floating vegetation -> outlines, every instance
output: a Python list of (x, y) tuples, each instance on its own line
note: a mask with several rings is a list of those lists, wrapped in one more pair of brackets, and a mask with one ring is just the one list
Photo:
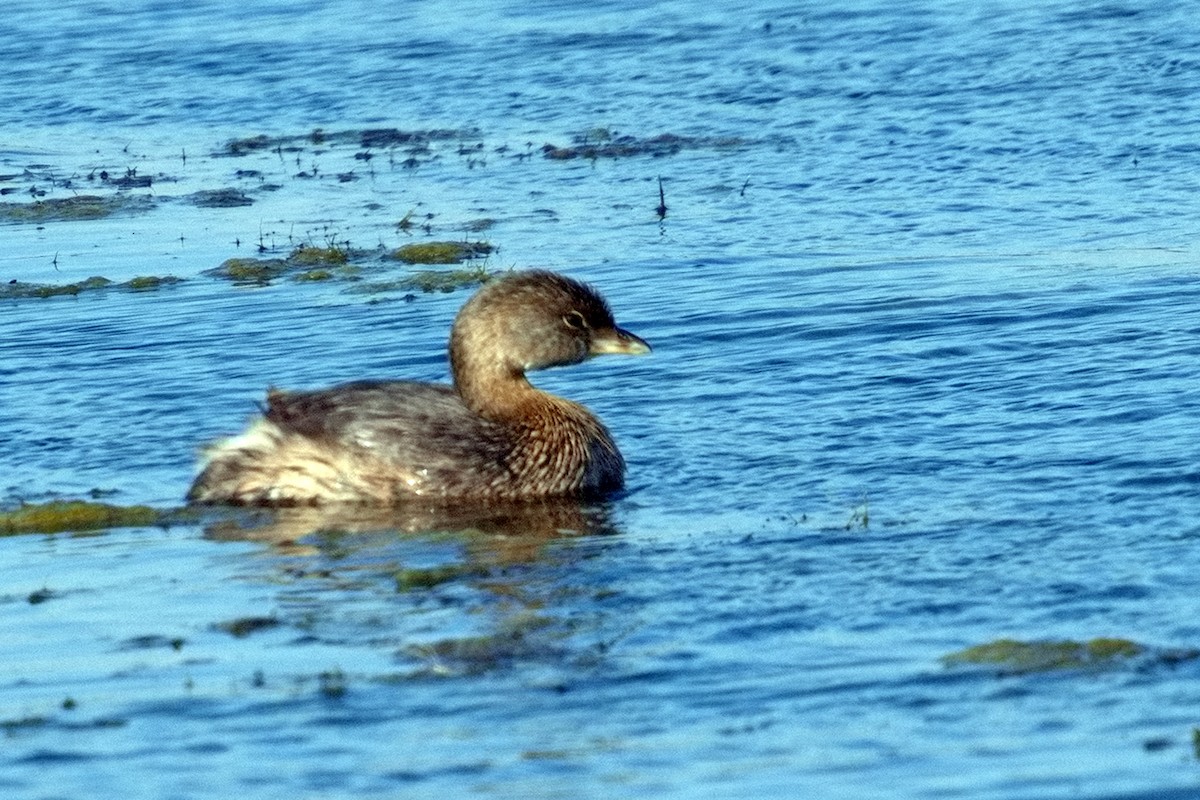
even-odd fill
[(172, 276), (140, 276), (123, 283), (117, 283), (101, 276), (93, 276), (82, 281), (65, 284), (40, 284), (15, 281), (0, 286), (0, 300), (7, 299), (47, 298), (59, 296), (74, 296), (82, 292), (105, 289), (118, 289), (132, 291), (146, 291), (182, 282), (184, 279)]
[(1126, 639), (1116, 638), (1098, 638), (1082, 642), (1069, 640), (1027, 641), (1000, 639), (943, 656), (942, 661), (947, 666), (970, 665), (996, 667), (1001, 675), (1010, 675), (1067, 670), (1112, 668), (1135, 658), (1148, 658), (1158, 663), (1171, 664), (1200, 657), (1200, 650), (1186, 649), (1156, 650)]
[(203, 271), (203, 275), (225, 279), (238, 283), (250, 283), (263, 284), (282, 276), (296, 269), (283, 259), (229, 258), (216, 268)]
[(183, 282), (184, 279), (173, 276), (138, 276), (123, 284), (118, 285), (119, 288), (126, 288), (132, 291), (148, 291)]
[(283, 623), (276, 617), (248, 616), (220, 623), (216, 623), (213, 627), (218, 630), (224, 631), (238, 638), (244, 638), (256, 632), (277, 627)]
[(189, 198), (194, 205), (205, 208), (227, 208), (247, 206), (252, 205), (254, 201), (241, 190), (233, 188), (225, 188), (214, 190), (203, 190), (193, 193)]
[(459, 289), (482, 284), (490, 280), (491, 275), (481, 266), (471, 269), (455, 270), (447, 272), (429, 271), (420, 271), (402, 280), (399, 288), (418, 289), (426, 293), (439, 292), (447, 293)]
[(287, 261), (291, 264), (298, 266), (337, 265), (345, 265), (349, 260), (349, 252), (347, 248), (331, 246), (327, 247), (322, 247), (311, 245), (300, 245), (288, 256)]
[(76, 295), (83, 291), (105, 288), (112, 285), (112, 281), (99, 276), (94, 276), (83, 281), (68, 284), (54, 285), (29, 283), (14, 281), (0, 287), (0, 299), (45, 298), (66, 295)]
[(153, 207), (153, 202), (148, 197), (116, 194), (107, 196), (81, 195), (58, 199), (39, 200), (29, 203), (0, 203), (0, 221), (23, 223), (43, 223), (47, 222), (103, 219), (119, 213), (146, 211)]
[(277, 137), (259, 135), (231, 140), (215, 155), (222, 156), (244, 156), (251, 153), (274, 150), (292, 152), (313, 146), (348, 145), (369, 149), (383, 149), (401, 147), (411, 148), (428, 146), (431, 142), (478, 138), (478, 131), (461, 129), (436, 129), (408, 131), (392, 128), (328, 132), (318, 129), (308, 134)]
[(45, 503), (24, 505), (10, 511), (0, 512), (0, 535), (37, 533), (78, 532), (123, 527), (139, 527), (160, 524), (165, 516), (159, 511), (146, 506), (120, 506), (77, 500), (57, 500)]
[(405, 131), (397, 129), (387, 128), (385, 129), (370, 129), (359, 132), (346, 132), (343, 136), (357, 136), (359, 145), (364, 148), (380, 149), (403, 146), (426, 145), (432, 142), (456, 140), (479, 137), (479, 131), (474, 129), (434, 129), (415, 131)]
[(336, 245), (325, 246), (301, 245), (296, 248), (285, 258), (255, 258), (239, 257), (228, 259), (217, 267), (203, 271), (202, 275), (224, 279), (237, 283), (264, 284), (281, 277), (291, 275), (294, 280), (315, 282), (341, 278), (356, 278), (359, 270), (350, 264), (351, 259), (365, 254), (360, 251), (353, 251), (348, 246)]
[(719, 148), (730, 148), (744, 145), (745, 141), (735, 137), (690, 137), (671, 134), (663, 134), (648, 138), (641, 138), (630, 135), (618, 135), (606, 129), (593, 129), (568, 146), (544, 145), (542, 151), (545, 158), (553, 160), (616, 158), (638, 156), (662, 157), (672, 155), (686, 149)]
[(392, 252), (391, 257), (409, 264), (452, 264), (489, 255), (495, 248), (487, 241), (467, 242), (444, 241), (407, 244)]
[(421, 271), (397, 280), (366, 283), (354, 287), (353, 291), (361, 293), (376, 293), (392, 291), (404, 291), (408, 292), (419, 291), (427, 293), (441, 292), (446, 293), (487, 282), (493, 276), (484, 267), (479, 266), (474, 268), (446, 271)]

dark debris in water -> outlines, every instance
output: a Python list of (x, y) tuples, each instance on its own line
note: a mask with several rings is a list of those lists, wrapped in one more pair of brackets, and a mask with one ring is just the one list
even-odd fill
[(248, 616), (215, 624), (213, 627), (239, 638), (245, 638), (253, 633), (281, 626), (282, 622), (276, 617), (258, 616)]
[(58, 593), (48, 588), (44, 587), (29, 594), (26, 601), (31, 605), (37, 605), (58, 597)]
[(692, 137), (666, 133), (647, 138), (630, 135), (619, 135), (606, 129), (595, 129), (578, 137), (571, 145), (561, 146), (547, 143), (542, 149), (543, 157), (553, 160), (616, 158), (642, 156), (660, 157), (674, 155), (684, 150), (701, 149), (719, 149), (743, 146), (746, 140), (735, 137)]
[[(435, 145), (446, 142), (458, 142), (456, 154), (467, 159), (470, 166), (486, 163), (481, 132), (476, 129), (445, 129), (407, 130), (384, 128), (330, 132), (316, 130), (309, 134), (281, 136), (257, 135), (230, 140), (214, 155), (221, 156), (244, 156), (261, 152), (274, 152), (280, 155), (300, 153), (318, 148), (345, 146), (357, 148), (354, 159), (366, 163), (373, 160), (375, 151), (399, 151), (404, 158), (391, 163), (406, 168), (416, 167), (437, 157)], [(665, 157), (687, 150), (720, 150), (741, 147), (749, 144), (748, 140), (735, 136), (691, 136), (671, 133), (643, 136), (621, 133), (599, 126), (576, 136), (569, 144), (546, 143), (541, 149), (543, 156), (551, 160), (618, 158), (643, 156)], [(506, 145), (494, 149), (497, 154), (511, 153)], [(519, 160), (528, 158), (530, 153), (517, 153), (510, 155)], [(315, 177), (312, 173), (304, 171), (302, 177)]]
[(483, 635), (451, 638), (410, 645), (402, 649), (398, 655), (402, 658), (415, 660), (424, 663), (423, 673), (436, 676), (473, 675), (486, 673), (507, 667), (518, 661), (552, 659), (561, 656), (562, 652), (550, 618), (533, 613), (524, 613), (507, 620), (494, 631)]
[(240, 190), (233, 187), (213, 190), (201, 190), (190, 195), (190, 200), (194, 205), (204, 208), (228, 208), (248, 206), (253, 204), (254, 200)]
[(125, 719), (110, 717), (101, 717), (85, 720), (71, 720), (68, 716), (77, 709), (77, 703), (68, 697), (61, 703), (61, 710), (68, 713), (54, 717), (35, 715), (0, 720), (0, 729), (6, 738), (15, 738), (22, 735), (44, 730), (55, 729), (73, 731), (84, 731), (102, 729), (120, 728), (128, 724)]
[(215, 156), (243, 156), (251, 153), (266, 151), (297, 152), (314, 146), (347, 145), (369, 149), (414, 148), (423, 148), (434, 142), (478, 138), (479, 132), (472, 129), (446, 129), (404, 130), (393, 128), (372, 129), (329, 132), (318, 129), (308, 134), (276, 137), (259, 135), (230, 140)]
[(186, 641), (183, 637), (170, 637), (163, 635), (152, 634), (132, 637), (121, 642), (119, 649), (127, 651), (165, 649), (171, 649), (175, 651), (181, 651)]

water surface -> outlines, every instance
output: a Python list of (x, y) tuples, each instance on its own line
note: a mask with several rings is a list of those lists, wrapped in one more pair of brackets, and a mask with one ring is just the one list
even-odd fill
[[(206, 519), (159, 528), (0, 539), (2, 790), (6, 797), (509, 797), (1184, 798), (1200, 793), (1198, 661), (1164, 656), (1200, 646), (1196, 593), (1200, 500), (1196, 442), (1200, 280), (1196, 279), (1199, 27), (1187, 4), (919, 4), (751, 5), (697, 12), (690, 3), (431, 3), (374, 9), (343, 2), (14, 4), (0, 20), (0, 203), (92, 196), (138, 199), (111, 218), (0, 223), (0, 280), (51, 284), (169, 274), (186, 280), (148, 292), (111, 289), (0, 302), (0, 496), (8, 503), (91, 496), (122, 504), (179, 505), (203, 442), (238, 430), (268, 386), (306, 387), (369, 376), (445, 380), (444, 337), (466, 295), (363, 288), (408, 272), (375, 252), (417, 240), (482, 238), (498, 246), (487, 268), (553, 268), (599, 285), (623, 324), (655, 345), (649, 359), (600, 361), (537, 376), (538, 385), (590, 405), (612, 428), (631, 467), (627, 495), (566, 519)], [(1082, 641), (1125, 638), (1148, 647), (1145, 657), (1102, 667), (1016, 675), (943, 665), (943, 655), (997, 639)], [(361, 247), (359, 280), (237, 285), (201, 274), (231, 257), (283, 256), (302, 243)], [(550, 160), (541, 146), (681, 136), (673, 155)], [(438, 131), (423, 145), (364, 146), (362, 130)], [(250, 205), (206, 207), (198, 191), (241, 191)], [(229, 156), (228, 141), (278, 136), (278, 146)]]

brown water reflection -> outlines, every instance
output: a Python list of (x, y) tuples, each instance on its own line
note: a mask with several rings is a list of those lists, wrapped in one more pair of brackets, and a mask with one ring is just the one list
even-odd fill
[(535, 560), (546, 543), (565, 537), (616, 534), (618, 530), (612, 519), (612, 507), (607, 503), (587, 504), (566, 500), (513, 504), (410, 505), (384, 508), (354, 505), (319, 506), (245, 511), (214, 521), (205, 528), (205, 537), (216, 540), (263, 542), (281, 552), (296, 555), (318, 552), (317, 535), (395, 533), (405, 535), (461, 534), (466, 536), (471, 557), (487, 555), (487, 561), (498, 564), (523, 563)]

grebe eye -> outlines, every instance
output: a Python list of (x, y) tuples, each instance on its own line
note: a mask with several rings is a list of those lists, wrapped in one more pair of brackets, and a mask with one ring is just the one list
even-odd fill
[(587, 330), (588, 326), (586, 320), (580, 312), (576, 311), (571, 311), (562, 318), (567, 327), (579, 331)]

